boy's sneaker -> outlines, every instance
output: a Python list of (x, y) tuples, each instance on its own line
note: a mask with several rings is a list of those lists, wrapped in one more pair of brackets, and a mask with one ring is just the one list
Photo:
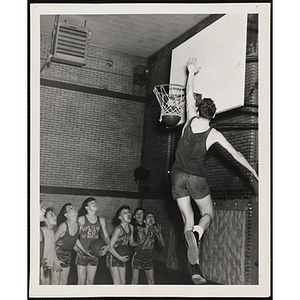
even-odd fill
[(203, 278), (200, 274), (200, 268), (199, 264), (193, 264), (195, 265), (191, 265), (191, 274), (192, 274), (191, 278), (194, 284), (196, 285), (200, 285), (205, 284), (207, 283), (206, 279)]
[(193, 231), (189, 230), (190, 231), (185, 232), (185, 239), (188, 247), (187, 254), (188, 259), (190, 264), (192, 265), (196, 265), (198, 263), (199, 255), (198, 245)]
[(199, 247), (199, 232), (198, 231), (194, 231), (193, 229), (193, 233), (195, 237), (198, 247)]

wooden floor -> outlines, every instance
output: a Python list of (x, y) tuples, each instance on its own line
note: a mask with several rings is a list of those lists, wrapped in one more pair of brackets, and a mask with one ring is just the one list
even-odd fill
[[(193, 283), (189, 275), (184, 273), (169, 271), (162, 267), (161, 264), (153, 262), (155, 266), (154, 269), (155, 285), (192, 285)], [(96, 285), (101, 284), (113, 284), (113, 282), (108, 268), (106, 267), (104, 258), (100, 258), (94, 284)], [(77, 285), (77, 277), (76, 266), (74, 263), (74, 257), (72, 261), (68, 283), (68, 285)], [(127, 265), (126, 280), (126, 284), (131, 284), (131, 272), (130, 261)], [(140, 270), (139, 284), (147, 284), (147, 280), (144, 272)], [(208, 280), (207, 285), (212, 285), (218, 284)]]

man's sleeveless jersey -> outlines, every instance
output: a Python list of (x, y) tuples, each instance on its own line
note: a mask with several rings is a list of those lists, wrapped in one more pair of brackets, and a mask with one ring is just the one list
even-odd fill
[(189, 174), (198, 176), (205, 177), (204, 163), (206, 152), (207, 154), (206, 143), (207, 137), (210, 132), (212, 128), (209, 128), (207, 131), (199, 133), (193, 133), (191, 126), (191, 122), (195, 117), (189, 121), (189, 123), (185, 129), (183, 134), (178, 143), (175, 155), (175, 161), (172, 167), (172, 171), (174, 168)]

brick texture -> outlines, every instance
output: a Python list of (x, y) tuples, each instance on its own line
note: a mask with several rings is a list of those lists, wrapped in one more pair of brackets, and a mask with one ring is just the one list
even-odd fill
[[(70, 187), (135, 192), (137, 187), (134, 181), (133, 171), (140, 165), (143, 127), (144, 103), (137, 102), (51, 87), (41, 86), (40, 95), (40, 184), (46, 186)], [(145, 59), (89, 45), (87, 56), (87, 65), (81, 68), (57, 63), (51, 63), (50, 68), (45, 68), (41, 74), (42, 78), (86, 86), (101, 88), (123, 93), (132, 94), (133, 90), (132, 82), (133, 70), (136, 65), (142, 65), (146, 63)], [(41, 64), (43, 64), (49, 50), (51, 41), (49, 37), (41, 36)], [(112, 62), (112, 66), (108, 66), (108, 62)]]

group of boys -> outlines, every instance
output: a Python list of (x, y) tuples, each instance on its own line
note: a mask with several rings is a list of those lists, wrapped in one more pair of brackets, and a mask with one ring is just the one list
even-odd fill
[[(132, 271), (132, 279), (131, 284), (138, 284), (139, 278), (139, 271), (144, 270), (147, 278), (148, 284), (154, 284), (154, 266), (152, 256), (155, 240), (157, 239), (161, 246), (164, 246), (164, 240), (161, 231), (161, 225), (155, 221), (155, 218), (152, 212), (145, 213), (144, 209), (140, 207), (136, 208), (132, 219), (132, 214), (129, 206), (123, 205), (117, 210), (116, 215), (119, 223), (114, 229), (110, 238), (107, 231), (105, 219), (96, 215), (98, 208), (95, 198), (89, 197), (82, 203), (80, 210), (80, 216), (71, 203), (65, 203), (57, 217), (51, 207), (44, 209), (41, 202), (40, 217), (41, 224), (40, 231), (40, 284), (45, 285), (67, 285), (69, 276), (72, 252), (76, 251), (75, 263), (77, 268), (78, 285), (89, 285), (94, 284), (94, 280), (98, 266), (99, 261), (99, 257), (106, 256), (106, 265), (109, 269), (114, 284), (126, 284), (126, 266), (131, 257), (131, 254), (120, 255), (116, 250), (118, 246), (123, 245), (129, 247), (134, 247), (134, 252), (131, 263)], [(90, 243), (97, 239), (102, 239), (105, 245), (98, 251), (98, 255), (94, 256), (89, 249)]]

